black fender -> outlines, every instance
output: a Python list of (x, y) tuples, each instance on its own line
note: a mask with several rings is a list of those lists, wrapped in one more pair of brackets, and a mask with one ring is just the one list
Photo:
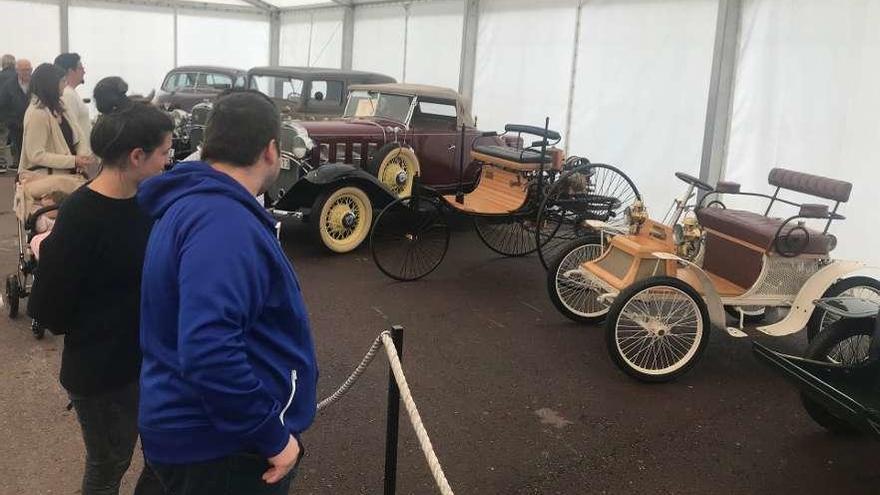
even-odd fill
[(352, 165), (344, 164), (325, 164), (313, 170), (291, 185), (287, 191), (276, 201), (273, 207), (279, 210), (288, 211), (294, 211), (304, 208), (310, 208), (318, 196), (332, 188), (336, 188), (346, 185), (353, 185), (359, 187), (370, 197), (374, 208), (381, 208), (398, 198), (395, 194), (384, 186), (377, 178), (360, 168)]

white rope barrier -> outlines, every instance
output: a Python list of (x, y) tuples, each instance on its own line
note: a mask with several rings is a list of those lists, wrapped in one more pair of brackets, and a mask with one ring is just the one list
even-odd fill
[(349, 391), (374, 359), (380, 346), (384, 345), (392, 372), (399, 389), (401, 399), (404, 404), (422, 450), (441, 495), (454, 495), (434, 450), (427, 432), (424, 426), (405, 377), (400, 360), (389, 331), (383, 331), (374, 341), (371, 347), (358, 366), (340, 387), (334, 393), (323, 400), (317, 406), (318, 412), (335, 403)]
[(389, 334), (386, 332), (380, 335), (384, 345), (388, 359), (409, 417), (432, 474), (442, 495), (453, 495), (453, 492), (446, 478), (432, 445), (408, 386), (395, 346)]
[(389, 334), (388, 330), (377, 336), (369, 350), (353, 373), (351, 374), (337, 391), (320, 402), (316, 407), (319, 412), (328, 406), (333, 404), (346, 394), (353, 385), (360, 377), (375, 357), (379, 348), (382, 344), (382, 337)]

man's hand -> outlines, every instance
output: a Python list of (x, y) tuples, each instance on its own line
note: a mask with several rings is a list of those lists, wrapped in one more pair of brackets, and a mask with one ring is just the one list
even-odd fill
[(272, 484), (277, 482), (286, 476), (296, 463), (299, 457), (301, 450), (298, 442), (294, 436), (290, 435), (289, 440), (285, 448), (278, 454), (268, 459), (268, 463), (272, 466), (263, 474), (262, 479), (267, 483)]

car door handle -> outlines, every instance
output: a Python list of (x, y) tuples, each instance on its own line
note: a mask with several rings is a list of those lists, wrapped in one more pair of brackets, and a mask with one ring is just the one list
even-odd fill
[(448, 147), (448, 151), (451, 152), (452, 152), (456, 149), (456, 145), (451, 145)]

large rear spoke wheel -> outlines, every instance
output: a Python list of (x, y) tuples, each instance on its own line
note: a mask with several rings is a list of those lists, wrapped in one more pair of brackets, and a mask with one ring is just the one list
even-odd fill
[(706, 306), (702, 298), (692, 287), (677, 279), (669, 277), (652, 277), (633, 284), (618, 295), (611, 307), (606, 324), (606, 342), (610, 353), (616, 365), (629, 375), (641, 381), (652, 382), (663, 382), (673, 380), (690, 369), (702, 354), (707, 344), (710, 325)]
[(506, 256), (515, 257), (528, 255), (536, 250), (536, 238), (534, 232), (534, 216), (514, 215), (512, 216), (478, 216), (474, 218), (475, 229), (482, 242), (493, 251)]
[(593, 164), (583, 161), (583, 163), (563, 173), (548, 189), (538, 211), (536, 233), (539, 257), (544, 267), (548, 270), (561, 253), (561, 248), (573, 240), (596, 233), (587, 223), (588, 220), (597, 220), (615, 227), (624, 227), (627, 221), (625, 211), (635, 200), (641, 200), (641, 195), (633, 182), (621, 171), (613, 166), (601, 164)]
[(412, 281), (423, 277), (435, 270), (442, 261), (447, 251), (450, 237), (450, 230), (438, 198), (409, 197), (396, 200), (385, 207), (379, 215), (370, 235), (370, 242), (372, 257), (378, 268), (387, 276), (400, 281)]

